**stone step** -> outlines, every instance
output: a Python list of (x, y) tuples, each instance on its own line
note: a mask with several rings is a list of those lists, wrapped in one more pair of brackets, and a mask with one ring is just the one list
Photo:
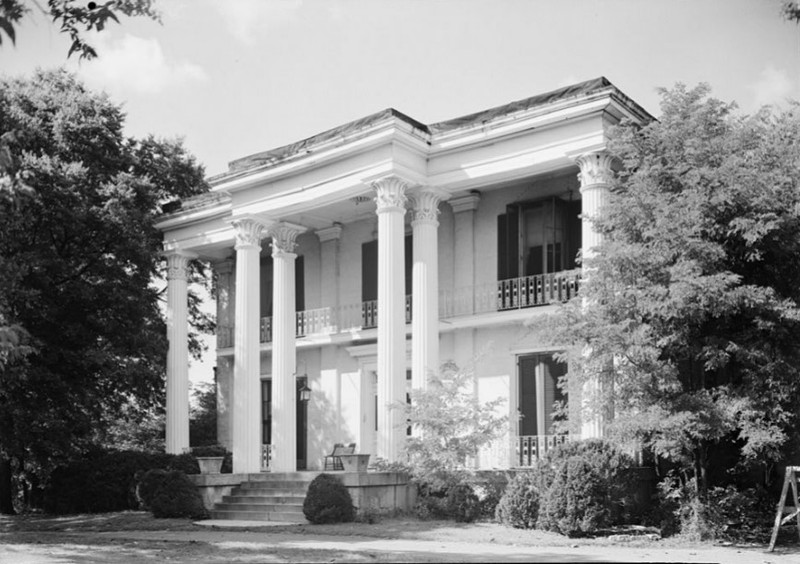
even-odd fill
[(265, 482), (245, 482), (241, 484), (240, 488), (247, 489), (283, 489), (295, 491), (301, 491), (305, 492), (311, 482), (283, 480), (279, 481), (275, 481)]
[(273, 512), (283, 512), (302, 515), (303, 504), (279, 504), (259, 502), (245, 503), (227, 503), (223, 502), (215, 505), (214, 510), (229, 511), (250, 511)]
[(215, 509), (211, 511), (211, 519), (230, 520), (257, 521), (267, 521), (297, 523), (307, 523), (307, 521), (302, 513), (298, 513), (281, 511), (259, 511), (237, 510), (219, 510)]
[(260, 474), (252, 474), (248, 476), (248, 483), (255, 483), (281, 481), (299, 481), (308, 483), (323, 472), (297, 472), (275, 473), (265, 472)]
[(232, 493), (233, 494), (223, 496), (222, 503), (251, 503), (255, 502), (270, 503), (275, 503), (302, 504), (305, 498), (304, 494), (298, 494), (294, 495), (290, 494), (278, 495), (256, 495)]

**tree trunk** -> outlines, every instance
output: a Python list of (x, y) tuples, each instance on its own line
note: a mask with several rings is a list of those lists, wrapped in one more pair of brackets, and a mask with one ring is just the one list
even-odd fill
[(13, 506), (12, 470), (11, 460), (5, 457), (0, 456), (0, 514), (7, 515), (13, 515), (16, 513)]

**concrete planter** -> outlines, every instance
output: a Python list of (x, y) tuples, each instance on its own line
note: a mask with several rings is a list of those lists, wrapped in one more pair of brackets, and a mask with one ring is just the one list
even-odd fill
[(196, 457), (200, 470), (200, 474), (220, 474), (224, 457)]
[(345, 455), (340, 455), (344, 472), (366, 472), (367, 470), (370, 454), (347, 454)]

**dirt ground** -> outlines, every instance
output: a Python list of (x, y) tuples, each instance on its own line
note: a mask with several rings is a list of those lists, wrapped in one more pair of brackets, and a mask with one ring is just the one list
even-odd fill
[(419, 521), (414, 519), (386, 518), (375, 524), (241, 526), (231, 527), (221, 522), (208, 522), (202, 525), (179, 519), (154, 519), (146, 512), (123, 512), (109, 514), (60, 517), (26, 516), (0, 517), (0, 561), (18, 564), (166, 562), (184, 563), (257, 562), (634, 562), (700, 562), (797, 564), (800, 560), (800, 545), (791, 538), (792, 530), (783, 535), (775, 552), (767, 553), (764, 545), (733, 546), (689, 544), (681, 539), (652, 540), (641, 538), (572, 539), (546, 532), (516, 530), (492, 523), (460, 524), (442, 521)]

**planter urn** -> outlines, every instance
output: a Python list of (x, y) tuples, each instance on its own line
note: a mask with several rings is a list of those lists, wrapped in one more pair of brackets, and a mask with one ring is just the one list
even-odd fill
[(221, 469), (224, 457), (218, 456), (213, 456), (211, 457), (196, 457), (200, 470), (200, 474), (217, 474), (221, 473)]
[(344, 455), (340, 455), (344, 472), (366, 472), (369, 462), (370, 454), (346, 454)]

